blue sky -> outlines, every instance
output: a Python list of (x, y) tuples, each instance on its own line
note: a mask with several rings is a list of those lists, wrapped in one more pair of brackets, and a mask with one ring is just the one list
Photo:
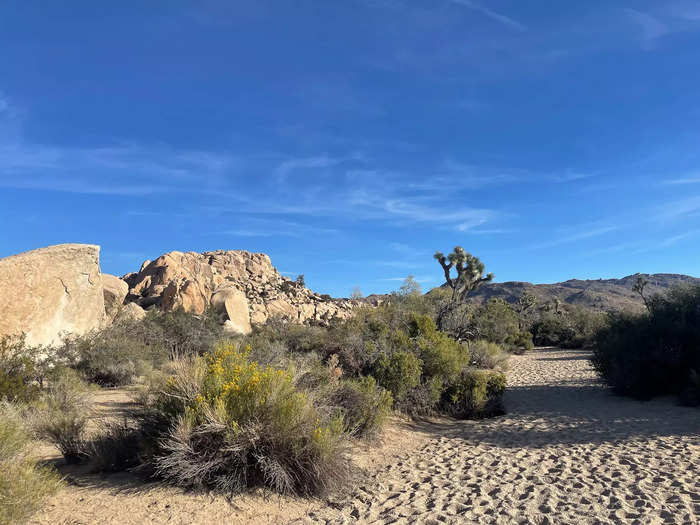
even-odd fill
[(395, 0), (124, 2), (8, 0), (0, 8), (0, 257), (63, 241), (101, 244), (103, 271), (120, 274), (139, 269), (141, 261), (171, 250), (243, 249), (266, 252), (281, 272), (304, 273), (310, 288), (343, 297), (357, 285), (366, 293), (394, 290), (409, 272), (429, 287), (440, 284), (441, 271), (431, 254), (458, 245), (481, 257), (497, 280), (551, 282), (574, 278), (620, 277), (637, 271), (700, 274), (700, 1), (563, 2), (487, 0)]

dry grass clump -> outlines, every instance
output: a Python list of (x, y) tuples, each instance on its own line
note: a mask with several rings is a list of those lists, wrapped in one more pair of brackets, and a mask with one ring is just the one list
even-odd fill
[(498, 344), (483, 340), (476, 340), (468, 343), (470, 355), (470, 365), (476, 368), (483, 369), (492, 369), (506, 371), (509, 354)]
[(32, 424), (34, 432), (40, 439), (44, 439), (54, 444), (62, 454), (67, 463), (78, 463), (86, 457), (86, 440), (85, 433), (90, 413), (89, 404), (87, 399), (88, 387), (72, 369), (60, 369), (53, 375), (52, 379), (42, 391), (40, 398), (31, 406)]
[(0, 525), (6, 525), (23, 522), (40, 507), (43, 501), (60, 487), (60, 479), (53, 469), (38, 466), (28, 453), (30, 436), (22, 422), (22, 417), (17, 407), (5, 402), (0, 402)]

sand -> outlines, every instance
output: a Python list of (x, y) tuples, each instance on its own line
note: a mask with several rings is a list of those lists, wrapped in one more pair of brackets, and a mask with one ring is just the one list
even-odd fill
[(355, 453), (367, 478), (346, 493), (321, 501), (248, 495), (229, 502), (221, 496), (191, 494), (158, 485), (144, 486), (129, 476), (111, 476), (105, 479), (81, 477), (52, 499), (47, 507), (32, 523), (59, 524), (74, 523), (474, 523), (592, 524), (596, 523), (687, 524), (700, 522), (700, 410), (676, 406), (671, 398), (644, 402), (613, 396), (598, 383), (584, 351), (540, 349), (511, 359), (506, 400), (508, 415), (490, 420), (460, 422), (443, 420), (415, 423), (395, 420), (386, 433), (384, 443), (371, 449), (360, 447)]

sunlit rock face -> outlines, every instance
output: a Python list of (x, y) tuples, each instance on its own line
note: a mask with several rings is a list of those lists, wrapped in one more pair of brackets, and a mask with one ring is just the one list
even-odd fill
[(80, 244), (61, 244), (31, 251), (0, 259), (0, 335), (25, 333), (28, 345), (48, 345), (58, 343), (63, 333), (82, 334), (105, 324), (105, 308), (102, 277), (99, 262), (100, 246)]

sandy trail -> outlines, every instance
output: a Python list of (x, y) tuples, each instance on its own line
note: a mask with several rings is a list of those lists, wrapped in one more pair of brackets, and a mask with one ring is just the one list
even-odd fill
[(418, 450), (386, 468), (351, 498), (337, 503), (338, 511), (320, 513), (310, 518), (318, 522), (342, 523), (356, 520), (369, 523), (585, 523), (698, 523), (700, 519), (700, 410), (675, 406), (671, 400), (642, 402), (613, 396), (598, 384), (585, 352), (555, 349), (540, 349), (511, 359), (506, 398), (507, 415), (497, 419), (434, 425), (434, 437)]
[(675, 406), (671, 400), (641, 402), (613, 396), (598, 383), (584, 351), (540, 349), (511, 359), (506, 398), (507, 416), (483, 421), (442, 421), (416, 424), (396, 423), (388, 430), (384, 444), (357, 454), (371, 476), (349, 494), (321, 502), (280, 497), (267, 500), (253, 494), (236, 498), (232, 504), (221, 496), (188, 493), (156, 484), (145, 486), (126, 476), (112, 476), (105, 479), (83, 478), (59, 493), (33, 523), (349, 523), (518, 523), (549, 524), (640, 523), (698, 523), (700, 512), (700, 410)]

